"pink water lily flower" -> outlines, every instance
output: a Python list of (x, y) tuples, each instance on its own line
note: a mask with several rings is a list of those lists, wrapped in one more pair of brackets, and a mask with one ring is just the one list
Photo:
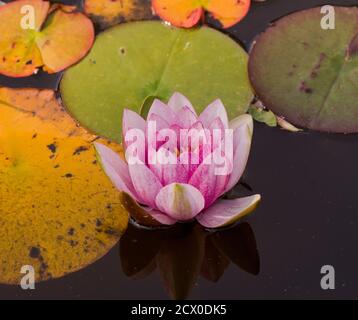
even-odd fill
[[(123, 145), (126, 152), (126, 161), (105, 145), (97, 143), (95, 145), (101, 163), (106, 173), (118, 190), (127, 194), (133, 199), (154, 219), (163, 225), (172, 225), (176, 223), (195, 219), (203, 226), (209, 228), (223, 227), (232, 223), (252, 211), (260, 200), (260, 194), (232, 200), (219, 199), (238, 183), (245, 169), (250, 150), (253, 131), (253, 121), (250, 115), (242, 115), (229, 122), (226, 110), (221, 101), (217, 100), (211, 104), (198, 116), (189, 99), (176, 92), (167, 105), (156, 99), (150, 109), (146, 120), (132, 110), (125, 110), (123, 116)], [(200, 134), (199, 138), (190, 133)]]

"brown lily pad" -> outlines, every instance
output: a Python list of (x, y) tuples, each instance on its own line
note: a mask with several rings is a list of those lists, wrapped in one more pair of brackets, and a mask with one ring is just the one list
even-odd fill
[(326, 132), (349, 133), (358, 132), (358, 7), (335, 7), (335, 28), (327, 30), (321, 27), (321, 22), (324, 16), (318, 8), (309, 9), (289, 15), (277, 21), (258, 37), (251, 51), (249, 65), (250, 79), (259, 98), (267, 108), (273, 111), (276, 115), (285, 119), (297, 126)]
[(151, 0), (85, 0), (84, 4), (84, 8), (85, 12), (101, 30), (105, 29), (114, 25), (124, 22), (146, 20), (153, 18), (151, 7)]
[[(19, 284), (21, 276), (20, 270), (23, 265), (31, 265), (35, 268), (37, 281), (56, 278), (83, 268), (101, 257), (116, 243), (127, 226), (129, 213), (120, 203), (120, 195), (103, 172), (96, 160), (96, 154), (92, 144), (96, 137), (77, 126), (76, 122), (68, 115), (58, 103), (53, 91), (47, 90), (0, 88), (0, 210), (0, 283)], [(101, 141), (118, 149), (119, 147), (106, 141)]]

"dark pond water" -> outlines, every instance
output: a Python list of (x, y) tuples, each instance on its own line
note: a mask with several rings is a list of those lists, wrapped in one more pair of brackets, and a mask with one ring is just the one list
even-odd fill
[[(196, 299), (300, 298), (358, 298), (358, 206), (357, 202), (358, 194), (358, 135), (332, 135), (309, 132), (295, 134), (257, 124), (250, 161), (245, 176), (245, 182), (264, 197), (259, 208), (242, 223), (232, 229), (215, 234), (209, 234), (194, 226), (180, 226), (170, 234), (166, 231), (155, 232), (141, 231), (131, 227), (120, 243), (101, 260), (85, 269), (60, 279), (38, 284), (35, 291), (26, 292), (17, 287), (0, 285), (0, 298), (72, 298), (159, 299), (166, 299), (172, 296)], [(265, 3), (255, 4), (246, 20), (228, 32), (247, 46), (260, 31), (264, 30), (268, 23), (292, 11), (324, 4), (350, 5), (358, 4), (358, 0), (336, 1), (303, 0), (299, 1), (269, 0)], [(0, 77), (0, 85), (54, 87), (57, 82), (58, 76), (41, 75), (32, 79), (12, 80)], [(336, 290), (323, 291), (320, 286), (321, 275), (320, 270), (323, 265), (333, 265), (336, 271)], [(166, 271), (174, 269), (179, 276), (170, 280)], [(205, 251), (206, 257), (203, 263), (200, 259)]]

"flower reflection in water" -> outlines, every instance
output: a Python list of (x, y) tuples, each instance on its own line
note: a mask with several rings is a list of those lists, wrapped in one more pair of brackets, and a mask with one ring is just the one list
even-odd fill
[(123, 272), (129, 277), (140, 278), (148, 276), (153, 272), (158, 269), (171, 297), (175, 299), (186, 299), (196, 282), (199, 275), (212, 282), (218, 282), (231, 262), (249, 274), (258, 275), (260, 268), (260, 262), (256, 244), (255, 236), (251, 227), (248, 223), (244, 222), (229, 229), (209, 232), (196, 223), (188, 224), (179, 224), (169, 229), (151, 230), (139, 228), (131, 223), (128, 228), (120, 243), (120, 255)]

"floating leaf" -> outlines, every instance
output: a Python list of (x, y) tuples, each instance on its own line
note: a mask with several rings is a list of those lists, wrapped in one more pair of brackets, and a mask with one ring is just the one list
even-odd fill
[(154, 11), (163, 19), (178, 27), (190, 28), (197, 24), (203, 15), (205, 10), (212, 14), (213, 17), (219, 21), (224, 28), (228, 28), (236, 24), (244, 18), (248, 12), (251, 0), (239, 0), (241, 1), (233, 0), (153, 0), (152, 2)]
[(271, 127), (275, 127), (277, 126), (277, 122), (276, 117), (272, 111), (261, 108), (254, 106), (250, 106), (249, 111), (249, 113), (256, 121), (264, 123), (269, 126)]
[[(92, 142), (97, 137), (88, 133), (77, 125), (59, 105), (53, 91), (29, 89), (16, 90), (0, 88), (0, 111), (1, 115), (0, 130), (0, 253), (0, 282), (18, 284), (22, 276), (20, 270), (23, 265), (31, 265), (35, 268), (37, 281), (59, 277), (82, 268), (100, 258), (115, 244), (126, 227), (128, 220), (128, 213), (121, 204), (119, 194), (105, 175), (97, 162)], [(120, 148), (112, 143), (111, 147)]]
[[(39, 30), (46, 17), (49, 7), (49, 3), (38, 0), (23, 1), (21, 0), (4, 5), (0, 7), (0, 28), (1, 32), (0, 53), (0, 73), (8, 76), (12, 76), (16, 77), (21, 76), (27, 76), (33, 74), (42, 64), (41, 54), (34, 40), (34, 36)], [(21, 13), (21, 8), (26, 5), (30, 5), (34, 8), (35, 16), (35, 30), (26, 30), (22, 29), (21, 23), (23, 16)]]
[(230, 118), (246, 112), (253, 96), (247, 73), (247, 55), (241, 47), (228, 37), (212, 29), (204, 27), (198, 30), (185, 30), (166, 26), (159, 22), (147, 21), (123, 24), (105, 31), (99, 35), (90, 53), (83, 61), (67, 71), (61, 83), (61, 94), (65, 105), (82, 124), (99, 134), (119, 141), (121, 134), (121, 119), (124, 108), (130, 108), (139, 113), (145, 99), (149, 96), (159, 97), (179, 91), (190, 99), (199, 112), (217, 98), (221, 98), (228, 109)]
[(319, 8), (310, 9), (295, 13), (281, 19), (259, 36), (253, 47), (250, 57), (249, 68), (250, 78), (260, 100), (277, 115), (283, 117), (295, 125), (321, 131), (347, 133), (358, 132), (358, 56), (357, 52), (358, 42), (358, 8), (354, 7), (347, 8), (341, 7), (335, 7), (335, 29), (323, 30), (321, 26), (322, 15)]
[(251, 2), (250, 0), (204, 0), (204, 8), (212, 14), (214, 18), (218, 20), (224, 28), (228, 28), (233, 26), (242, 20), (247, 14), (249, 10)]
[(146, 20), (150, 20), (153, 16), (151, 6), (151, 0), (100, 0), (102, 1), (94, 0), (85, 0), (84, 4), (84, 8), (85, 12), (94, 22), (100, 29), (104, 29), (119, 23), (131, 21)]
[[(57, 10), (50, 14), (46, 21), (47, 15), (50, 9), (49, 2), (40, 0), (18, 0), (0, 7), (0, 28), (1, 32), (0, 53), (0, 73), (12, 77), (23, 77), (28, 76), (36, 72), (38, 68), (42, 67), (50, 73), (58, 72), (73, 64), (82, 58), (92, 46), (94, 38), (94, 31), (92, 23), (87, 17), (80, 13), (66, 13), (61, 10)], [(31, 6), (34, 10), (35, 22), (34, 29), (31, 29), (31, 25), (26, 25), (26, 11), (21, 9), (27, 6)], [(29, 15), (28, 22), (31, 20)]]
[(93, 30), (93, 26), (87, 18), (80, 13), (75, 13), (69, 14), (62, 11), (57, 11), (50, 17), (51, 21), (40, 34), (37, 39), (37, 44), (41, 54), (44, 65), (44, 69), (50, 73), (54, 73), (64, 69), (69, 66), (75, 63), (85, 55), (91, 47), (94, 39)]

